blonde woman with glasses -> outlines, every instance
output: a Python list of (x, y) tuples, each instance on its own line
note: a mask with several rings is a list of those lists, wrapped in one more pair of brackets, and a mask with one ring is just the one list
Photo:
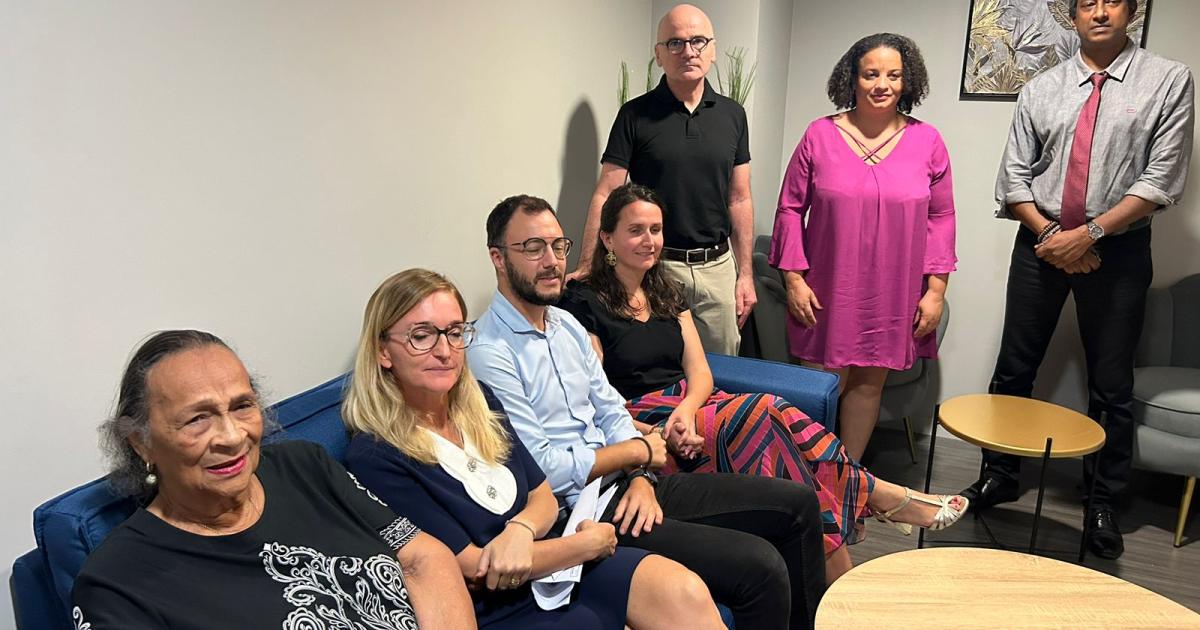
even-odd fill
[[(462, 295), (447, 278), (425, 269), (410, 269), (388, 278), (369, 298), (350, 387), (343, 408), (344, 419), (353, 433), (346, 464), (359, 480), (385, 501), (402, 507), (416, 525), (442, 541), (454, 552), (473, 597), (480, 628), (648, 628), (721, 628), (718, 612), (702, 580), (676, 562), (639, 550), (617, 547), (614, 526), (585, 519), (575, 531), (551, 536), (559, 508), (545, 476), (513, 431), (498, 401), (474, 379), (464, 362), (464, 351), (475, 336)], [(582, 577), (569, 604), (545, 611), (535, 597), (530, 581), (582, 563)]]

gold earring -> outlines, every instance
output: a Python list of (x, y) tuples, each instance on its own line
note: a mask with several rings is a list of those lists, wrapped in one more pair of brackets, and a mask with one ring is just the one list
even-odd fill
[(617, 263), (617, 258), (612, 250), (609, 250), (605, 256), (604, 261), (610, 266), (615, 267)]

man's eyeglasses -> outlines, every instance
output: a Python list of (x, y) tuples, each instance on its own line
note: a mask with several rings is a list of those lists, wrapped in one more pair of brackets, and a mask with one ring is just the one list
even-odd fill
[(507, 247), (516, 249), (522, 253), (527, 260), (538, 260), (544, 256), (547, 246), (551, 248), (556, 258), (561, 260), (566, 258), (570, 251), (573, 244), (571, 239), (564, 237), (557, 238), (548, 244), (543, 238), (534, 237), (519, 243), (513, 243), (506, 245), (495, 245), (495, 247)]
[[(426, 353), (432, 350), (437, 344), (440, 336), (445, 336), (450, 347), (461, 350), (467, 348), (473, 341), (476, 330), (472, 324), (468, 323), (454, 324), (444, 330), (428, 324), (420, 324), (413, 327), (403, 335), (403, 339), (418, 353)], [(390, 340), (394, 333), (385, 332), (380, 335), (384, 341)]]
[(681, 54), (684, 50), (686, 45), (690, 45), (696, 54), (700, 54), (714, 39), (709, 37), (701, 36), (696, 36), (686, 40), (676, 38), (670, 39), (664, 42), (657, 42), (656, 45), (665, 47), (670, 54)]

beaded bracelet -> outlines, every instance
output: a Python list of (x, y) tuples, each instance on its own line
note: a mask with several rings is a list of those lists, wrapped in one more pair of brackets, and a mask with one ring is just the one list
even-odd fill
[(1056, 221), (1052, 221), (1043, 228), (1038, 237), (1037, 241), (1038, 245), (1043, 243), (1052, 236), (1062, 230), (1059, 222)]

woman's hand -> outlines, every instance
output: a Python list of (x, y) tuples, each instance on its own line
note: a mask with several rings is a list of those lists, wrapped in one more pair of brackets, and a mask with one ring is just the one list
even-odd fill
[(653, 486), (644, 478), (639, 477), (631, 480), (614, 513), (613, 518), (614, 524), (619, 523), (619, 530), (622, 536), (629, 532), (635, 539), (641, 533), (649, 533), (654, 525), (661, 524), (663, 516), (662, 510), (656, 498)]
[(704, 441), (703, 437), (696, 432), (695, 412), (680, 404), (670, 415), (663, 427), (663, 435), (666, 441), (668, 450), (677, 456), (686, 459), (692, 459), (701, 453)]
[(816, 310), (823, 310), (816, 296), (808, 285), (800, 272), (786, 271), (785, 276), (789, 312), (806, 328), (811, 328), (816, 325)]
[(476, 575), (477, 579), (486, 577), (486, 587), (490, 590), (501, 590), (517, 588), (528, 579), (532, 568), (534, 539), (531, 531), (519, 524), (510, 522), (501, 533), (491, 540), (483, 549)]
[(606, 558), (614, 554), (617, 544), (616, 531), (614, 525), (607, 523), (598, 523), (590, 519), (585, 519), (578, 524), (575, 534), (583, 545), (589, 558), (593, 560)]
[(919, 339), (936, 330), (942, 316), (944, 307), (944, 295), (933, 291), (927, 290), (919, 302), (914, 319), (914, 337)]

